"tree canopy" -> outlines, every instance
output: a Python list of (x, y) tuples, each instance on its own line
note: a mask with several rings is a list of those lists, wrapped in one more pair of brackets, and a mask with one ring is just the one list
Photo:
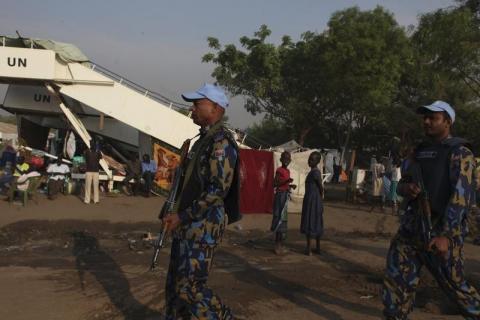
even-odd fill
[(250, 131), (275, 144), (284, 142), (286, 138), (295, 139), (304, 146), (317, 147), (344, 147), (374, 152), (387, 150), (393, 138), (399, 139), (405, 144), (412, 143), (421, 136), (420, 121), (415, 113), (416, 107), (438, 100), (444, 100), (455, 106), (459, 114), (455, 132), (465, 136), (480, 146), (480, 141), (473, 135), (474, 119), (480, 119), (478, 104), (480, 93), (479, 60), (480, 56), (479, 0), (460, 0), (457, 7), (439, 10), (420, 16), (417, 28), (412, 30), (399, 26), (393, 15), (382, 7), (364, 11), (355, 6), (332, 14), (325, 32), (318, 33), (307, 31), (296, 41), (286, 34), (278, 45), (268, 41), (271, 31), (265, 24), (251, 37), (243, 36), (239, 39), (240, 47), (233, 44), (222, 45), (214, 36), (207, 39), (212, 52), (205, 54), (202, 61), (213, 63), (215, 67), (212, 76), (233, 95), (245, 96), (245, 108), (252, 114), (263, 113), (268, 117), (261, 123), (252, 127)]

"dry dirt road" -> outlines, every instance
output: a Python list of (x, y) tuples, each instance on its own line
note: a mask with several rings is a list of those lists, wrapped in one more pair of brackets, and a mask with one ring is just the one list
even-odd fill
[[(148, 270), (152, 250), (140, 240), (145, 232), (155, 232), (159, 227), (156, 217), (163, 198), (103, 197), (99, 205), (84, 205), (77, 197), (67, 196), (51, 202), (41, 197), (39, 204), (29, 203), (26, 208), (0, 201), (0, 319), (18, 320), (29, 319), (67, 320), (84, 319), (162, 319), (164, 287), (168, 256), (168, 248), (161, 253), (159, 270), (153, 273)], [(276, 257), (272, 252), (273, 243), (269, 232), (270, 216), (263, 214), (245, 216), (241, 222), (230, 226), (215, 260), (209, 283), (242, 319), (262, 320), (305, 319), (380, 319), (382, 310), (379, 292), (389, 239), (397, 226), (397, 217), (379, 212), (368, 212), (365, 207), (348, 205), (339, 201), (326, 203), (325, 212), (326, 233), (322, 242), (322, 255), (303, 256), (304, 242), (298, 231), (300, 215), (294, 213), (289, 216), (288, 254)], [(422, 284), (417, 297), (417, 307), (411, 319), (461, 319), (454, 308), (440, 292), (430, 277), (422, 277)], [(468, 277), (476, 286), (480, 288), (480, 253), (477, 247), (467, 243), (466, 249)], [(290, 211), (299, 212), (299, 203), (292, 202)]]

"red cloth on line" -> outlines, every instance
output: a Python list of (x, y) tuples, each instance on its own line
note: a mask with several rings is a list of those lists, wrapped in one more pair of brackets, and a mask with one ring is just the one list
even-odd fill
[(278, 175), (279, 182), (280, 182), (278, 187), (276, 188), (278, 192), (279, 191), (287, 191), (289, 190), (290, 182), (287, 181), (290, 179), (290, 172), (288, 168), (278, 167), (276, 171), (276, 175)]
[(273, 204), (273, 194), (274, 164), (272, 152), (247, 149), (240, 149), (240, 209), (241, 213), (271, 213)]

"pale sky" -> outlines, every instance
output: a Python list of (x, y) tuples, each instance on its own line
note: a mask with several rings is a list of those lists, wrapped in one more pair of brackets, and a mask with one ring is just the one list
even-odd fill
[[(380, 4), (393, 13), (401, 26), (415, 25), (419, 14), (454, 5), (454, 0), (396, 0), (386, 1), (364, 0), (359, 1), (341, 0), (243, 0), (178, 0), (174, 1), (154, 0), (96, 0), (71, 1), (65, 0), (2, 0), (2, 9), (0, 13), (0, 34), (14, 36), (17, 29), (23, 37), (40, 38), (72, 43), (79, 47), (91, 60), (147, 88), (160, 93), (176, 101), (181, 101), (180, 93), (197, 89), (204, 82), (214, 82), (210, 75), (215, 65), (201, 63), (201, 57), (209, 51), (206, 39), (210, 36), (218, 38), (222, 44), (233, 43), (238, 45), (238, 40), (242, 35), (252, 36), (262, 23), (268, 25), (272, 32), (271, 41), (277, 44), (283, 35), (290, 35), (294, 41), (305, 31), (323, 32), (332, 13), (353, 6), (358, 6), (362, 9), (371, 9)], [(227, 112), (231, 124), (242, 129), (259, 120), (245, 112), (242, 98), (234, 98)]]

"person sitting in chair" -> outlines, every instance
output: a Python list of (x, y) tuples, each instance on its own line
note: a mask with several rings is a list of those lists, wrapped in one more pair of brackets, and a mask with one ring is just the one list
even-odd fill
[(20, 191), (26, 191), (28, 188), (30, 182), (30, 178), (37, 177), (41, 176), (41, 175), (34, 166), (30, 166), (28, 173), (23, 174), (19, 177), (18, 178), (16, 182), (16, 189)]
[(49, 174), (49, 178), (47, 186), (48, 193), (48, 197), (50, 200), (54, 200), (60, 191), (61, 192), (63, 190), (66, 178), (70, 171), (69, 167), (63, 163), (63, 159), (61, 155), (59, 155), (56, 162), (49, 165), (47, 169), (47, 173)]
[(11, 202), (14, 200), (16, 191), (20, 191), (25, 192), (28, 190), (30, 184), (31, 178), (40, 177), (41, 175), (37, 170), (35, 166), (31, 165), (32, 166), (29, 166), (28, 172), (24, 173), (13, 181), (11, 184), (8, 194), (8, 201)]
[(138, 154), (134, 154), (127, 162), (126, 167), (126, 175), (123, 181), (123, 188), (124, 192), (128, 195), (132, 195), (132, 188), (130, 188), (130, 181), (134, 180), (133, 181), (133, 195), (136, 196), (138, 195), (139, 188), (142, 175), (142, 164), (139, 159)]

